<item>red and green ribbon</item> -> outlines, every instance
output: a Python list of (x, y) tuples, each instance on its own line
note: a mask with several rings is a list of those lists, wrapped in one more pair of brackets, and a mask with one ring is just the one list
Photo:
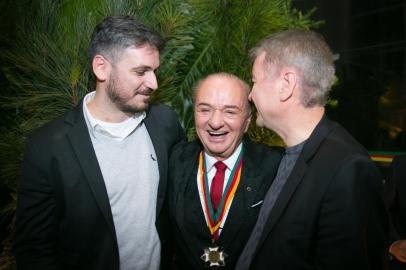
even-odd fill
[(218, 230), (229, 206), (234, 196), (241, 178), (242, 158), (242, 149), (232, 170), (223, 193), (220, 203), (216, 212), (215, 213), (211, 201), (207, 173), (207, 169), (204, 151), (201, 151), (199, 158), (199, 163), (200, 177), (199, 181), (200, 189), (203, 193), (203, 204), (205, 208), (204, 212), (209, 229), (212, 235)]

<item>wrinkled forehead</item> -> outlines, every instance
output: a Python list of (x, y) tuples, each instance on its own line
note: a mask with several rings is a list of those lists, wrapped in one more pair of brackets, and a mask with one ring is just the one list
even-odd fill
[(202, 82), (196, 90), (198, 95), (204, 94), (206, 92), (212, 92), (212, 94), (224, 95), (228, 94), (238, 96), (244, 96), (244, 93), (248, 97), (250, 90), (247, 84), (247, 86), (241, 81), (232, 77), (218, 75), (220, 76), (213, 76), (209, 77)]
[(140, 57), (140, 58), (145, 57), (151, 56), (159, 59), (159, 50), (154, 46), (147, 44), (145, 44), (141, 46), (129, 45), (131, 46), (121, 47), (117, 47), (107, 52), (106, 52), (104, 56), (109, 58), (110, 57), (113, 62), (117, 62), (128, 56), (128, 54), (134, 54), (134, 53)]

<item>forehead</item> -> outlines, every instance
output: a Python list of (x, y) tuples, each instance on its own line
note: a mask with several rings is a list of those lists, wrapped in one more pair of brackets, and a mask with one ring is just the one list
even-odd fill
[(134, 65), (139, 66), (144, 65), (153, 69), (156, 69), (159, 65), (159, 51), (155, 48), (149, 45), (144, 46), (140, 47), (131, 46), (124, 49), (119, 56), (118, 64), (123, 64)]
[(212, 77), (214, 78), (209, 78), (205, 81), (202, 84), (197, 90), (196, 97), (196, 104), (199, 105), (199, 103), (206, 103), (210, 105), (225, 105), (240, 105), (248, 100), (248, 94), (240, 82), (235, 79), (227, 77)]
[(262, 52), (255, 58), (253, 66), (252, 73), (254, 77), (257, 75), (262, 74), (265, 70), (265, 56), (266, 56), (265, 52)]

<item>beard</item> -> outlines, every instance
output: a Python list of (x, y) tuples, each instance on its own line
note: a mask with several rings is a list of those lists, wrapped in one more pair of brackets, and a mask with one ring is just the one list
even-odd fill
[(141, 92), (139, 91), (134, 91), (134, 95), (130, 97), (123, 97), (123, 96), (119, 94), (125, 92), (120, 90), (116, 85), (114, 79), (115, 78), (110, 78), (110, 82), (107, 86), (107, 94), (112, 103), (114, 103), (120, 111), (121, 111), (128, 114), (134, 114), (140, 112), (146, 111), (147, 110), (149, 106), (149, 102), (145, 102), (141, 101), (137, 103), (131, 104), (128, 102), (137, 95), (150, 95), (152, 91), (149, 89), (146, 90)]

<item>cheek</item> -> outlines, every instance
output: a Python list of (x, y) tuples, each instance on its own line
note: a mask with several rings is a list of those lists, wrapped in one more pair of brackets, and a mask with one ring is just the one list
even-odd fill
[(251, 100), (256, 106), (256, 102), (257, 103), (259, 99), (258, 100), (259, 91), (257, 83), (255, 86), (254, 85), (250, 94)]
[(127, 88), (132, 89), (137, 89), (141, 84), (143, 79), (139, 78), (133, 74), (125, 74), (121, 76), (121, 81), (120, 79), (121, 85), (122, 85)]
[(229, 122), (228, 124), (235, 133), (235, 138), (238, 138), (242, 136), (245, 132), (249, 123), (246, 121), (237, 120), (239, 121)]
[(261, 89), (261, 84), (257, 83), (253, 86), (251, 93), (252, 100), (255, 101), (253, 100), (258, 100), (258, 96), (260, 95)]
[(207, 121), (206, 117), (201, 115), (195, 115), (195, 124), (197, 129), (201, 128), (205, 127), (204, 126)]

